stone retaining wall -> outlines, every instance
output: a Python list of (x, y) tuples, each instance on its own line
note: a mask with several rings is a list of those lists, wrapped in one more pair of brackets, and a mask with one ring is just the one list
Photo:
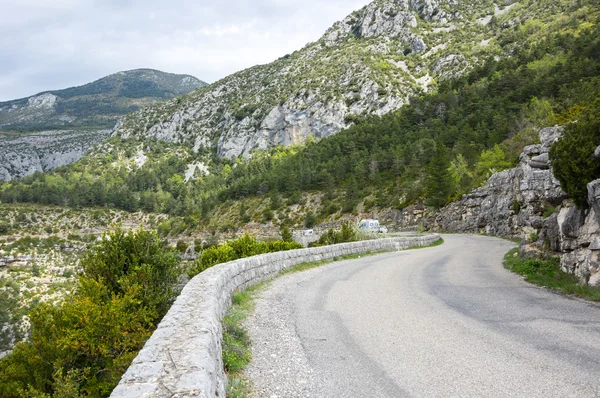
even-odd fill
[(439, 234), (420, 237), (401, 237), (348, 243), (316, 248), (302, 249), (261, 255), (221, 264), (207, 270), (193, 278), (186, 286), (145, 346), (140, 352), (113, 392), (110, 398), (168, 397), (172, 398), (193, 397), (225, 397), (226, 378), (224, 373), (221, 352), (222, 335), (221, 320), (231, 304), (231, 296), (234, 291), (273, 278), (283, 270), (305, 262), (328, 260), (338, 256), (386, 250), (400, 250), (415, 246), (426, 246), (440, 240)]

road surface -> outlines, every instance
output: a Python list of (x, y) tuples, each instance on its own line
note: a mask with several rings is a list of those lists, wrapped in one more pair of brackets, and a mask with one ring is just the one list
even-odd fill
[(255, 312), (248, 318), (246, 326), (252, 340), (253, 360), (246, 372), (257, 397), (594, 397), (600, 397), (600, 306), (564, 297), (530, 285), (502, 267), (503, 256), (513, 245), (509, 242), (488, 237), (451, 235), (444, 237), (446, 244), (437, 247), (387, 254), (334, 263), (309, 271), (283, 276), (258, 295)]

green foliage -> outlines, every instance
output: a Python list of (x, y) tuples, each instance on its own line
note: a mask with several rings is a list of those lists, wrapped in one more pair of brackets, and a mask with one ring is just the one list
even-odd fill
[(428, 174), (426, 182), (426, 186), (427, 204), (435, 208), (440, 208), (448, 202), (453, 191), (453, 177), (450, 168), (450, 162), (447, 150), (443, 144), (439, 143), (436, 146), (435, 154), (428, 167)]
[(0, 235), (5, 235), (9, 233), (10, 229), (10, 224), (9, 224), (5, 222), (1, 222), (0, 225)]
[(282, 241), (285, 242), (292, 242), (293, 240), (293, 236), (288, 226), (284, 225), (283, 227), (282, 225), (281, 231)]
[(562, 188), (573, 198), (579, 207), (587, 208), (587, 184), (595, 179), (600, 178), (600, 159), (592, 157), (595, 150), (600, 144), (600, 99), (594, 99), (580, 114), (577, 121), (566, 127), (563, 138), (553, 145), (550, 151), (550, 158), (552, 162), (554, 174), (561, 183)]
[(104, 234), (102, 241), (97, 244), (85, 253), (81, 260), (80, 265), (84, 272), (85, 277), (100, 281), (107, 286), (111, 294), (124, 294), (138, 285), (144, 293), (141, 305), (155, 309), (157, 313), (157, 317), (161, 317), (165, 314), (176, 294), (174, 288), (180, 273), (178, 256), (174, 252), (167, 250), (155, 232), (141, 230), (131, 233), (126, 233), (120, 228), (112, 232)]
[(450, 165), (448, 170), (451, 176), (452, 180), (453, 187), (452, 191), (454, 191), (459, 194), (467, 192), (472, 185), (473, 181), (473, 173), (470, 168), (466, 160), (462, 154), (459, 154), (456, 159), (450, 162)]
[(358, 239), (356, 229), (351, 226), (349, 222), (344, 222), (342, 226), (340, 231), (336, 231), (332, 229), (330, 229), (320, 237), (318, 241), (311, 246), (318, 246), (336, 244), (357, 241)]
[(551, 205), (546, 205), (545, 207), (544, 205), (543, 217), (546, 218), (550, 217), (550, 216), (556, 212), (556, 207), (555, 207)]
[(229, 372), (238, 372), (245, 368), (251, 359), (251, 356), (249, 348), (249, 339), (245, 330), (237, 324), (230, 322), (225, 317), (224, 321), (223, 348), (222, 354), (225, 370)]
[(166, 311), (175, 296), (174, 286), (179, 272), (177, 258), (163, 247), (155, 233), (142, 231), (126, 234), (120, 229), (104, 236), (104, 240), (93, 247), (84, 257), (81, 262), (84, 273), (80, 276), (77, 290), (58, 305), (43, 303), (30, 313), (31, 335), (28, 341), (17, 345), (12, 353), (0, 361), (0, 396), (6, 397), (37, 396), (84, 396), (107, 397)]
[(518, 215), (520, 212), (521, 206), (519, 201), (518, 200), (514, 200), (513, 203), (512, 208), (515, 214)]
[(296, 249), (302, 248), (302, 245), (295, 242), (278, 241), (268, 242), (259, 242), (253, 237), (246, 233), (245, 235), (235, 240), (225, 242), (217, 246), (208, 248), (202, 251), (201, 256), (197, 259), (192, 267), (188, 271), (189, 278), (191, 278), (203, 271), (217, 264), (232, 261), (238, 259), (266, 253)]
[(596, 287), (590, 287), (589, 285), (580, 283), (576, 276), (562, 271), (559, 266), (560, 260), (556, 257), (545, 257), (532, 259), (520, 257), (518, 253), (518, 249), (513, 249), (505, 255), (504, 265), (507, 269), (524, 276), (527, 281), (542, 286), (567, 294), (573, 295), (594, 301), (600, 301), (600, 288)]
[(239, 373), (249, 364), (251, 359), (250, 344), (250, 340), (246, 331), (243, 326), (243, 322), (254, 307), (253, 292), (261, 286), (259, 285), (250, 288), (244, 291), (236, 291), (232, 296), (232, 305), (223, 319), (222, 323), (223, 327), (223, 339), (222, 354), (224, 365), (228, 378), (227, 397), (246, 397), (250, 396), (250, 389), (247, 382)]
[(316, 217), (313, 213), (309, 211), (306, 215), (304, 226), (307, 228), (313, 228), (316, 223), (317, 222)]
[(486, 180), (494, 173), (510, 168), (512, 164), (506, 160), (504, 151), (502, 149), (499, 145), (495, 145), (491, 150), (484, 150), (481, 154), (480, 159), (476, 166), (476, 172), (481, 180)]
[(183, 253), (182, 254), (186, 252), (189, 246), (188, 245), (184, 240), (178, 240), (176, 244), (176, 249), (179, 253)]
[(538, 241), (539, 237), (537, 232), (533, 232), (529, 235), (528, 240), (528, 241), (534, 243)]

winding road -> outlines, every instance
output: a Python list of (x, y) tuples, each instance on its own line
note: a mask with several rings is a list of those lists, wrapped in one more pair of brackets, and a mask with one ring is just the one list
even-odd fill
[(246, 372), (257, 397), (593, 397), (600, 397), (600, 307), (578, 300), (567, 298), (530, 285), (502, 267), (503, 256), (514, 245), (507, 241), (480, 236), (448, 235), (443, 246), (380, 255), (333, 263), (319, 268), (278, 278), (257, 296), (255, 312), (245, 321), (252, 343), (253, 359)]

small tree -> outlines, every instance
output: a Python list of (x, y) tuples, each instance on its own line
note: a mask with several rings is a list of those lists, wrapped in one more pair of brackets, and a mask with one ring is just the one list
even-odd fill
[(293, 240), (293, 236), (288, 226), (284, 225), (283, 227), (282, 225), (281, 232), (282, 240), (285, 242), (292, 242)]
[(476, 171), (482, 182), (488, 179), (492, 174), (506, 169), (511, 167), (511, 163), (506, 160), (504, 151), (502, 149), (499, 145), (495, 145), (491, 150), (485, 150), (481, 153), (480, 160), (476, 166)]
[(584, 208), (588, 206), (587, 199), (587, 184), (593, 180), (600, 177), (600, 159), (593, 157), (596, 148), (600, 145), (600, 99), (596, 99), (581, 113), (577, 122), (569, 125), (565, 130), (563, 138), (553, 145), (550, 151), (550, 157), (555, 175), (560, 182), (562, 187), (574, 200), (577, 205)]
[(428, 167), (428, 174), (426, 182), (426, 186), (427, 204), (436, 208), (440, 208), (447, 203), (452, 193), (453, 185), (453, 179), (449, 170), (450, 162), (447, 151), (444, 145), (437, 142), (435, 154)]
[(313, 228), (316, 223), (316, 217), (313, 212), (308, 212), (305, 219), (305, 223), (304, 224), (306, 228)]

